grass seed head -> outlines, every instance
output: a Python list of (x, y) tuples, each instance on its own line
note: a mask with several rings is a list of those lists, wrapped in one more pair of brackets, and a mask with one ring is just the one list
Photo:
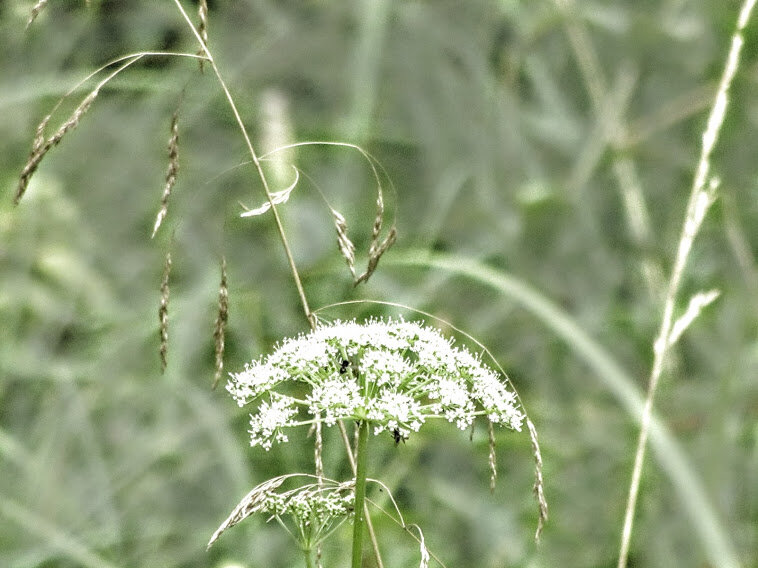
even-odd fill
[(165, 372), (167, 365), (168, 339), (168, 308), (170, 288), (169, 287), (169, 278), (172, 264), (170, 251), (166, 254), (163, 274), (160, 291), (161, 295), (158, 315), (159, 317), (159, 333), (160, 343), (159, 352), (161, 364), (161, 371)]
[(98, 94), (99, 88), (89, 93), (76, 108), (71, 115), (50, 138), (44, 140), (44, 130), (51, 117), (47, 115), (37, 127), (31, 153), (22, 171), (14, 198), (14, 204), (18, 204), (25, 193), (32, 176), (36, 171), (47, 152), (59, 143), (67, 133), (78, 126), (80, 119), (88, 110)]
[(226, 264), (225, 258), (222, 258), (221, 267), (221, 279), (219, 288), (218, 305), (218, 312), (215, 324), (214, 332), (215, 350), (215, 368), (214, 379), (212, 389), (215, 389), (222, 375), (224, 365), (223, 361), (225, 345), (225, 330), (228, 319), (228, 294)]
[[(208, 6), (206, 0), (200, 0), (198, 4), (198, 12), (199, 22), (197, 30), (200, 37), (204, 45), (207, 46), (208, 42)], [(202, 58), (199, 62), (199, 68), (202, 73), (204, 70), (204, 61)], [(201, 46), (196, 55), (204, 55), (204, 51)]]
[(355, 270), (355, 246), (349, 238), (347, 234), (347, 225), (344, 216), (336, 210), (331, 207), (331, 211), (334, 221), (337, 234), (338, 246), (340, 253), (346, 261), (351, 274), (355, 280), (356, 275)]
[(178, 141), (179, 137), (178, 130), (178, 108), (172, 116), (168, 146), (169, 162), (166, 175), (163, 194), (162, 193), (160, 209), (157, 215), (152, 234), (153, 238), (167, 215), (168, 204), (171, 192), (176, 182), (179, 169), (178, 154)]

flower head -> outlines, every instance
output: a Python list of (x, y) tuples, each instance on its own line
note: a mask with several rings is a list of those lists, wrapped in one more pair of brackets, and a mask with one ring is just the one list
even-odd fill
[(251, 415), (251, 445), (270, 449), (272, 443), (287, 441), (285, 429), (318, 421), (330, 426), (341, 420), (368, 420), (376, 434), (386, 430), (403, 439), (420, 428), (428, 418), (443, 418), (462, 429), (469, 427), (477, 416), (485, 416), (492, 422), (519, 431), (524, 418), (514, 393), (500, 376), (464, 347), (456, 346), (438, 330), (415, 322), (387, 319), (372, 319), (363, 323), (339, 321), (319, 327), (309, 333), (283, 340), (272, 353), (248, 364), (243, 371), (231, 374), (227, 389), (240, 406), (250, 403), (257, 405)]

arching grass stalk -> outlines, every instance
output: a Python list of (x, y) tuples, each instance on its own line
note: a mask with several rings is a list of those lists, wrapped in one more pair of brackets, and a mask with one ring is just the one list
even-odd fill
[(224, 93), (237, 123), (257, 172), (274, 217), (277, 229), (297, 290), (305, 316), (311, 326), (315, 325), (296, 264), (286, 236), (281, 218), (277, 209), (266, 177), (259, 158), (253, 146), (249, 135), (229, 89), (226, 84), (206, 43), (179, 1), (173, 0), (196, 38)]

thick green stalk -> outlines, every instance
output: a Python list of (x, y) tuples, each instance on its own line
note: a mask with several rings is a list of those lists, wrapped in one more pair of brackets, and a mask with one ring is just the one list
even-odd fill
[(315, 568), (315, 565), (313, 557), (313, 550), (309, 548), (310, 549), (304, 549), (303, 551), (305, 559), (305, 564), (306, 568)]
[(358, 441), (356, 453), (357, 465), (355, 481), (355, 499), (354, 508), (355, 512), (353, 538), (352, 553), (352, 568), (361, 568), (362, 560), (362, 551), (363, 527), (366, 521), (365, 504), (366, 482), (367, 454), (367, 447), (369, 428), (368, 422), (364, 420), (359, 423)]

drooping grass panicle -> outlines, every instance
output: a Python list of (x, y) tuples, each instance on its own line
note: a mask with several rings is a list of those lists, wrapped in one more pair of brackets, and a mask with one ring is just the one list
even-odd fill
[(380, 242), (378, 241), (372, 242), (369, 254), (368, 264), (365, 272), (358, 277), (355, 281), (355, 285), (359, 284), (368, 280), (375, 270), (381, 257), (394, 243), (397, 237), (397, 231), (395, 226), (393, 225), (384, 239)]
[(44, 129), (52, 116), (46, 116), (37, 128), (31, 153), (21, 173), (14, 200), (15, 205), (19, 203), (27, 188), (32, 176), (38, 168), (40, 163), (49, 150), (60, 142), (66, 134), (78, 126), (81, 118), (87, 111), (99, 93), (99, 87), (87, 95), (76, 108), (67, 120), (61, 125), (57, 131), (46, 140), (44, 140)]
[[(50, 113), (44, 117), (35, 130), (35, 136), (33, 140), (32, 149), (20, 175), (14, 199), (14, 204), (18, 204), (27, 190), (30, 181), (46, 154), (54, 147), (59, 144), (66, 134), (77, 127), (82, 117), (89, 109), (103, 87), (120, 73), (143, 58), (149, 56), (159, 56), (188, 57), (196, 59), (204, 58), (193, 54), (164, 52), (140, 52), (122, 56), (107, 63), (91, 73), (67, 92), (56, 104)], [(69, 97), (91, 79), (105, 70), (115, 65), (119, 66), (97, 83), (94, 89), (88, 93), (71, 114), (53, 134), (46, 138), (44, 132), (53, 115)]]
[(355, 266), (355, 246), (349, 238), (347, 234), (347, 224), (343, 215), (335, 209), (330, 208), (333, 218), (337, 234), (338, 246), (340, 252), (346, 262), (354, 281), (356, 277)]
[(154, 238), (163, 221), (167, 215), (169, 199), (171, 195), (172, 190), (176, 183), (179, 170), (178, 148), (179, 134), (178, 124), (179, 118), (179, 108), (177, 108), (172, 115), (170, 126), (170, 135), (168, 143), (168, 154), (169, 162), (166, 173), (164, 187), (161, 199), (160, 208), (155, 221), (151, 237)]
[[(339, 252), (345, 259), (355, 285), (367, 281), (376, 269), (381, 257), (396, 241), (397, 233), (393, 215), (393, 222), (386, 235), (382, 239), (382, 230), (385, 214), (384, 191), (382, 183), (382, 177), (387, 179), (393, 194), (397, 193), (390, 177), (376, 158), (359, 146), (349, 143), (326, 141), (306, 141), (281, 146), (261, 155), (261, 161), (277, 153), (301, 146), (334, 146), (347, 148), (359, 152), (368, 163), (376, 183), (377, 198), (376, 203), (376, 212), (373, 223), (366, 270), (361, 275), (356, 275), (355, 264), (355, 255), (356, 247), (349, 237), (347, 222), (343, 215), (334, 207), (316, 182), (312, 183), (331, 213), (337, 233)], [(264, 205), (254, 210), (264, 212), (268, 209)], [(251, 212), (247, 211), (243, 216), (250, 216)], [(286, 198), (290, 198), (288, 192)]]
[(222, 257), (221, 266), (221, 278), (219, 287), (218, 302), (218, 311), (213, 334), (215, 345), (214, 353), (215, 355), (215, 361), (214, 380), (211, 389), (215, 389), (222, 375), (224, 366), (225, 335), (225, 331), (228, 320), (228, 311), (229, 303), (227, 279), (226, 262), (225, 257)]
[(159, 353), (161, 365), (161, 371), (164, 372), (167, 366), (168, 342), (168, 309), (170, 290), (169, 282), (172, 263), (170, 250), (166, 253), (163, 273), (160, 290), (160, 302), (158, 314), (159, 322)]
[(390, 230), (388, 234), (381, 242), (380, 238), (384, 215), (384, 203), (382, 193), (378, 191), (376, 206), (376, 213), (373, 226), (370, 246), (369, 251), (369, 261), (367, 269), (355, 282), (357, 284), (368, 279), (375, 269), (379, 260), (386, 250), (395, 242), (396, 236), (396, 231), (394, 225)]

